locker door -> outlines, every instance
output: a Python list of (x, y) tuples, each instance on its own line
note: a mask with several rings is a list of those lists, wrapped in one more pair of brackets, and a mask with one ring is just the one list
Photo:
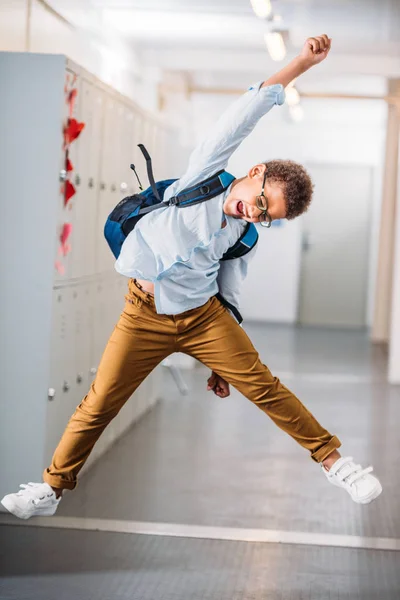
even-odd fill
[[(148, 184), (146, 171), (146, 167), (143, 155), (142, 154), (138, 147), (138, 143), (145, 143), (143, 132), (143, 123), (144, 123), (142, 114), (135, 108), (133, 115), (133, 124), (132, 147), (131, 151), (133, 156), (132, 161), (135, 165), (138, 174), (144, 189), (146, 188)], [(137, 180), (134, 174), (132, 172), (131, 179), (133, 189), (133, 193), (138, 193), (140, 190)]]
[(76, 395), (76, 387), (74, 382), (73, 331), (71, 327), (71, 289), (66, 287), (53, 290), (53, 305), (50, 376), (49, 387), (49, 400), (47, 408), (46, 438), (45, 449), (45, 462), (48, 463), (71, 415)]
[(101, 277), (93, 286), (94, 299), (93, 320), (93, 325), (92, 362), (92, 366), (97, 369), (107, 342), (115, 325), (110, 318), (109, 298), (108, 293), (110, 286), (109, 278)]
[(73, 242), (71, 256), (71, 273), (74, 278), (88, 277), (95, 272), (95, 230), (97, 211), (98, 178), (100, 154), (100, 145), (98, 135), (102, 125), (102, 113), (103, 95), (101, 90), (83, 78), (81, 88), (80, 117), (85, 124), (85, 128), (79, 138), (78, 159), (75, 181), (77, 193), (74, 199), (74, 219)]
[(121, 134), (121, 153), (119, 169), (119, 179), (117, 189), (118, 196), (117, 201), (122, 198), (133, 193), (134, 189), (134, 174), (130, 168), (130, 164), (134, 162), (133, 143), (134, 115), (131, 109), (125, 106), (122, 115), (123, 124)]
[(101, 140), (100, 180), (100, 184), (96, 238), (96, 273), (100, 273), (109, 272), (113, 270), (115, 260), (104, 238), (104, 225), (109, 214), (117, 203), (118, 195), (116, 195), (118, 174), (117, 167), (119, 159), (118, 145), (119, 141), (119, 133), (121, 120), (117, 102), (114, 97), (107, 95), (104, 104), (104, 119), (103, 132)]
[(90, 370), (91, 366), (91, 303), (90, 295), (91, 291), (90, 284), (84, 283), (75, 288), (72, 293), (73, 305), (73, 310), (72, 315), (73, 319), (74, 355), (74, 381), (77, 393), (76, 406), (87, 393), (91, 384)]

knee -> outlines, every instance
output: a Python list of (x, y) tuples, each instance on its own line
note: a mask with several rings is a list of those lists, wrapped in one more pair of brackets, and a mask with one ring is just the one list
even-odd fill
[(118, 414), (120, 407), (110, 402), (109, 399), (105, 395), (96, 393), (92, 388), (88, 395), (85, 396), (81, 403), (77, 407), (73, 416), (74, 419), (95, 424), (101, 425), (110, 421)]

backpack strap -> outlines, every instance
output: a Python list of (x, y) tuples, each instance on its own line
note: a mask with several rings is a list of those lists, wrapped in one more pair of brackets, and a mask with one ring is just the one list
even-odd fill
[(257, 243), (259, 235), (256, 226), (252, 223), (247, 223), (243, 233), (234, 245), (230, 247), (220, 260), (224, 261), (242, 257), (252, 250)]
[(147, 150), (143, 144), (138, 144), (138, 148), (139, 147), (146, 161), (148, 178), (154, 195), (158, 202), (162, 202), (155, 182), (152, 167), (152, 161), (150, 156)]
[(243, 321), (243, 319), (240, 313), (236, 307), (230, 303), (218, 292), (215, 296), (220, 302), (221, 304), (231, 311), (234, 316), (240, 325)]
[(224, 170), (221, 170), (211, 177), (189, 188), (187, 188), (180, 192), (175, 196), (171, 197), (168, 204), (180, 207), (190, 206), (208, 200), (217, 196), (227, 189), (231, 183), (235, 180), (234, 176)]

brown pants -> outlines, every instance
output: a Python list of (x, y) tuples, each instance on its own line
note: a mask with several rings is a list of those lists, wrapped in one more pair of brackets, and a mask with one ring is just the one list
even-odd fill
[(315, 461), (321, 462), (335, 449), (340, 447), (340, 441), (325, 430), (295, 396), (275, 378), (261, 361), (246, 333), (216, 298), (212, 298), (202, 307), (173, 316), (157, 315), (153, 297), (139, 289), (131, 279), (124, 310), (105, 349), (96, 377), (88, 394), (77, 408), (70, 420), (54, 454), (51, 466), (44, 473), (44, 480), (53, 487), (71, 489), (76, 486), (78, 473), (83, 466), (100, 435), (145, 378), (162, 360), (172, 353), (181, 352), (191, 355), (221, 376), (268, 415), (281, 429), (290, 435), (303, 447), (308, 450)]

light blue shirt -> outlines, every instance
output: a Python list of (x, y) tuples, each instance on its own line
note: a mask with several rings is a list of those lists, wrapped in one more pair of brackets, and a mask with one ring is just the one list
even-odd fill
[[(223, 255), (238, 239), (246, 226), (246, 221), (223, 215), (223, 205), (230, 192), (230, 187), (225, 192), (212, 199), (196, 205), (182, 208), (174, 206), (162, 208), (145, 215), (127, 237), (115, 266), (118, 272), (126, 276), (151, 281), (155, 287), (155, 306), (158, 314), (174, 315), (202, 306), (219, 291), (226, 300), (238, 308), (240, 287), (247, 273), (248, 264), (255, 252), (255, 248), (242, 258), (219, 262)], [(165, 202), (184, 189), (206, 179), (227, 166), (230, 157), (240, 144), (251, 132), (259, 120), (276, 104), (284, 104), (284, 90), (281, 84), (261, 88), (263, 82), (259, 82), (231, 105), (206, 137), (193, 151), (185, 174), (166, 190), (164, 197)], [(221, 226), (226, 218), (226, 227)]]

